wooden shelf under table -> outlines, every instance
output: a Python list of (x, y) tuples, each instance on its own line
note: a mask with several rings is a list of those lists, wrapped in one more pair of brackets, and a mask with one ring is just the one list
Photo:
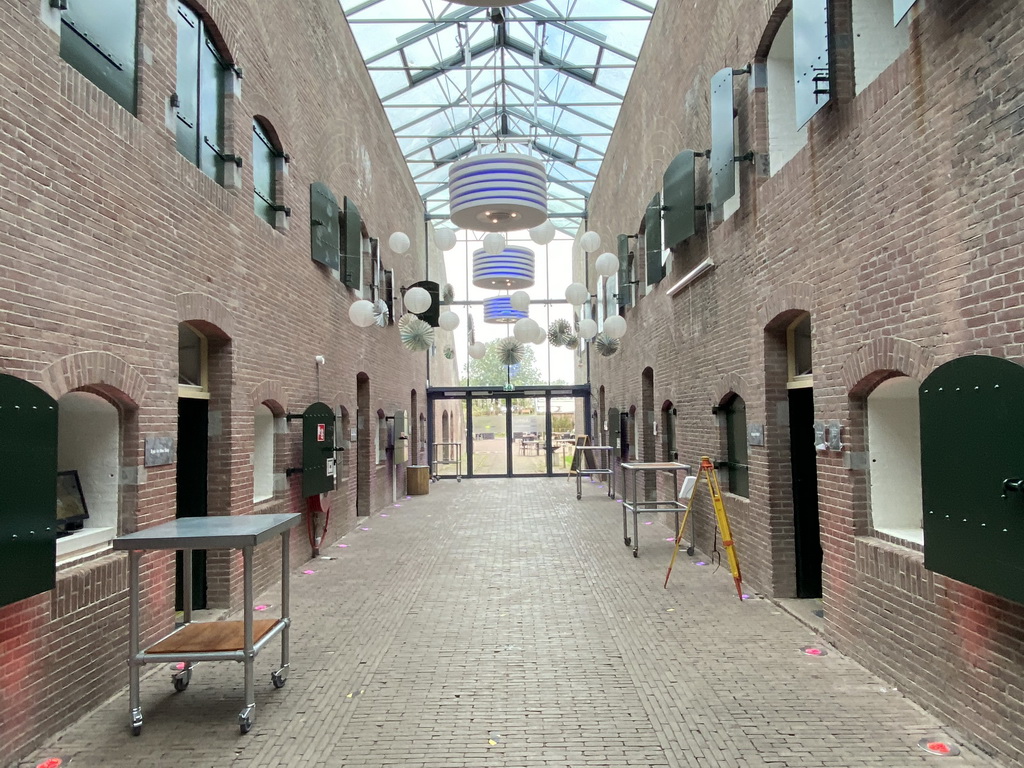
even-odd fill
[[(199, 653), (243, 650), (245, 646), (244, 629), (244, 621), (213, 621), (191, 623), (147, 649), (146, 654), (176, 654), (184, 656), (190, 653)], [(254, 645), (276, 625), (278, 620), (274, 619), (253, 620), (253, 641)]]

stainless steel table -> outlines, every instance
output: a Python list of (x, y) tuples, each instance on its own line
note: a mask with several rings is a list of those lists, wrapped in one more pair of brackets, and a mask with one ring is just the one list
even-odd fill
[[(633, 543), (633, 556), (638, 558), (638, 514), (645, 513), (675, 512), (675, 531), (679, 530), (679, 512), (685, 510), (686, 505), (679, 501), (679, 472), (690, 473), (691, 466), (675, 462), (631, 462), (621, 464), (623, 472), (623, 529), (624, 541), (627, 546)], [(637, 476), (649, 473), (660, 473), (658, 472), (671, 473), (673, 491), (670, 499), (658, 500), (639, 500), (637, 492)], [(632, 541), (628, 534), (627, 519), (631, 511), (633, 519), (633, 535)], [(628, 480), (627, 473), (632, 476), (632, 484)], [(627, 492), (632, 487), (632, 498)]]
[[(454, 464), (456, 468), (456, 478), (457, 482), (461, 483), (462, 450), (462, 444), (458, 442), (439, 442), (433, 444), (433, 453), (431, 465), (431, 479), (435, 482), (439, 480), (440, 476), (437, 469), (439, 465), (450, 465)], [(439, 453), (443, 454), (443, 459), (439, 454), (438, 448), (447, 449)]]
[[(174, 687), (179, 692), (187, 689), (195, 662), (229, 660), (243, 663), (245, 705), (238, 717), (240, 733), (247, 734), (255, 720), (254, 661), (258, 653), (279, 633), (282, 638), (281, 667), (270, 675), (275, 688), (284, 687), (288, 672), (289, 588), (289, 530), (300, 523), (301, 514), (271, 514), (265, 515), (186, 517), (113, 539), (113, 549), (128, 551), (130, 576), (129, 635), (130, 719), (133, 736), (141, 733), (143, 719), (140, 701), (140, 667), (148, 663), (183, 662), (182, 667), (171, 676)], [(140, 585), (139, 568), (142, 552), (154, 550), (183, 550), (184, 625), (145, 650), (140, 650)], [(192, 622), (191, 600), (192, 550), (241, 549), (243, 554), (244, 621)], [(253, 555), (254, 547), (279, 535), (282, 539), (281, 618), (253, 622)]]
[[(612, 465), (612, 446), (580, 445), (575, 447), (575, 451), (580, 452), (586, 451), (594, 452), (595, 456), (589, 461), (595, 465), (591, 468), (585, 468), (585, 460), (589, 459), (585, 453), (580, 455), (579, 463), (576, 469), (570, 471), (576, 474), (577, 493), (576, 498), (580, 501), (582, 494), (582, 476), (608, 475), (609, 479), (607, 495), (613, 498), (615, 494), (615, 477)], [(597, 467), (596, 456), (605, 453), (603, 464), (607, 465), (602, 468)]]

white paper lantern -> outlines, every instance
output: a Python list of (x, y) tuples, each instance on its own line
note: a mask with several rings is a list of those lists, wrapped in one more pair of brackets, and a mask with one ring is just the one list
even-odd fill
[(554, 238), (556, 233), (556, 229), (554, 225), (550, 220), (546, 220), (545, 222), (529, 230), (529, 235), (532, 241), (540, 245), (545, 245), (551, 242)]
[(474, 342), (468, 346), (468, 353), (471, 358), (476, 359), (482, 359), (486, 353), (486, 345), (481, 342)]
[(375, 308), (373, 302), (366, 300), (357, 300), (350, 305), (349, 316), (351, 322), (358, 327), (363, 328), (369, 327), (375, 324), (376, 319), (375, 314)]
[(590, 252), (598, 250), (601, 244), (601, 239), (599, 234), (594, 231), (587, 231), (581, 236), (580, 241), (581, 248), (585, 251)]
[(448, 310), (440, 314), (438, 320), (438, 324), (443, 330), (452, 331), (458, 327), (460, 323), (460, 318), (455, 312)]
[(530, 317), (520, 319), (516, 322), (513, 328), (513, 334), (518, 341), (525, 343), (533, 342), (536, 337), (539, 326), (537, 322)]
[(404, 297), (404, 303), (407, 310), (413, 313), (421, 313), (427, 311), (430, 307), (432, 302), (430, 294), (426, 289), (416, 286), (407, 290)]
[(500, 233), (489, 233), (483, 237), (483, 248), (488, 254), (495, 255), (501, 254), (505, 247), (506, 241), (504, 236)]
[(441, 228), (434, 231), (434, 241), (437, 247), (443, 251), (448, 251), (455, 247), (457, 240), (456, 231), (446, 228)]
[(567, 287), (565, 291), (565, 298), (572, 306), (579, 306), (585, 303), (589, 298), (589, 293), (586, 287), (582, 283), (574, 282)]
[(537, 336), (533, 341), (534, 344), (539, 345), (543, 344), (547, 339), (547, 333), (546, 329), (538, 324), (537, 332)]
[(396, 232), (390, 235), (388, 243), (391, 251), (396, 254), (403, 254), (408, 251), (411, 245), (410, 239), (404, 232)]
[(513, 293), (510, 297), (510, 303), (513, 309), (524, 312), (528, 311), (530, 300), (529, 294), (525, 291), (520, 290)]
[(618, 257), (614, 254), (606, 251), (597, 258), (594, 265), (595, 271), (599, 276), (610, 276), (616, 274), (619, 268), (619, 262)]
[(597, 334), (598, 329), (596, 321), (589, 319), (584, 319), (579, 322), (579, 334), (580, 338), (589, 340)]
[(626, 332), (627, 326), (625, 318), (618, 316), (613, 316), (605, 320), (603, 332), (609, 337), (613, 339), (621, 339)]

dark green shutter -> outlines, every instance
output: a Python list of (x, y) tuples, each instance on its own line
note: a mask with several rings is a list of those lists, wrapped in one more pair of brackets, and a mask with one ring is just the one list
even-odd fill
[(793, 57), (796, 121), (797, 128), (803, 127), (831, 98), (831, 75), (829, 51), (828, 0), (793, 0), (793, 30), (794, 44)]
[(223, 184), (223, 162), (221, 158), (223, 151), (224, 119), (223, 113), (226, 66), (205, 30), (200, 48), (199, 73), (199, 132), (201, 137), (199, 147), (200, 160), (199, 167), (207, 175)]
[(439, 327), (440, 303), (440, 287), (438, 283), (433, 281), (420, 281), (409, 287), (420, 287), (426, 290), (430, 294), (431, 300), (431, 306), (424, 312), (420, 313), (416, 313), (417, 317), (425, 321), (433, 327)]
[[(617, 240), (617, 246), (619, 262), (619, 269), (617, 278), (618, 307), (625, 308), (632, 306), (631, 266), (629, 256), (629, 235), (619, 234)], [(613, 307), (609, 306), (608, 317), (618, 313), (611, 311)]]
[(617, 442), (619, 437), (620, 421), (620, 412), (618, 408), (613, 407), (609, 407), (607, 413), (607, 428), (609, 445), (614, 446)]
[(1024, 367), (1003, 358), (980, 355), (957, 358), (938, 367), (920, 385), (921, 471), (925, 568), (1024, 604), (1024, 376)]
[(134, 114), (136, 109), (137, 0), (69, 0), (67, 9), (62, 13), (60, 56), (79, 71), (126, 109)]
[(57, 402), (38, 387), (12, 376), (0, 374), (0, 466), (4, 467), (0, 475), (0, 561), (3, 571), (0, 581), (0, 607), (49, 590), (55, 587), (57, 442)]
[(362, 221), (358, 208), (349, 197), (344, 197), (344, 222), (342, 234), (342, 248), (344, 265), (342, 280), (348, 287), (359, 291), (362, 287)]
[(665, 274), (662, 251), (661, 204), (661, 193), (656, 193), (647, 207), (645, 219), (646, 273), (646, 281), (647, 285), (655, 284), (663, 278)]
[(199, 50), (201, 42), (201, 31), (199, 19), (190, 9), (179, 3), (177, 18), (176, 92), (178, 103), (176, 110), (176, 134), (178, 151), (197, 166), (199, 161), (198, 104), (199, 62)]
[(737, 495), (745, 497), (749, 496), (747, 437), (745, 407), (744, 401), (738, 396), (734, 396), (725, 410), (726, 416), (728, 484), (729, 491)]
[(686, 149), (680, 152), (672, 161), (666, 169), (663, 176), (665, 247), (674, 248), (696, 233), (695, 210), (695, 154), (693, 150)]
[(710, 162), (712, 194), (711, 201), (715, 207), (720, 207), (736, 193), (734, 161), (735, 154), (734, 139), (734, 111), (733, 72), (731, 68), (725, 68), (717, 72), (711, 79), (711, 132), (712, 142)]
[(310, 208), (311, 256), (314, 261), (334, 270), (340, 270), (339, 235), (339, 207), (333, 194), (327, 186), (319, 182), (310, 185)]
[(335, 488), (336, 473), (328, 475), (328, 462), (335, 458), (334, 448), (335, 442), (335, 423), (336, 417), (331, 407), (321, 402), (314, 402), (303, 412), (302, 489), (303, 496), (307, 497), (329, 492)]
[(256, 215), (272, 225), (276, 224), (275, 191), (277, 154), (266, 133), (257, 121), (253, 122), (253, 142), (252, 163), (254, 183), (254, 208)]

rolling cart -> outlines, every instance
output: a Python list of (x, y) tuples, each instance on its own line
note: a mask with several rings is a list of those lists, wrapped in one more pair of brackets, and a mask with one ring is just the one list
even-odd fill
[[(615, 475), (611, 466), (613, 446), (578, 445), (574, 448), (576, 452), (595, 452), (592, 456), (579, 453), (579, 461), (574, 455), (573, 464), (570, 471), (576, 475), (576, 498), (580, 501), (582, 494), (582, 476), (609, 475), (607, 495), (613, 498), (615, 494)], [(597, 467), (597, 456), (604, 453), (604, 462), (607, 466), (603, 468)], [(588, 463), (594, 465), (590, 468), (586, 467)]]
[[(638, 515), (642, 513), (675, 512), (675, 531), (679, 530), (679, 513), (686, 510), (686, 504), (679, 500), (679, 472), (689, 474), (691, 466), (675, 462), (632, 462), (622, 464), (623, 476), (623, 521), (624, 541), (627, 546), (633, 544), (633, 557), (638, 557)], [(672, 495), (670, 499), (660, 500), (638, 500), (637, 483), (637, 476), (648, 472), (653, 473), (665, 472), (672, 474)], [(633, 524), (633, 535), (631, 539), (628, 533), (627, 516), (632, 512)], [(629, 482), (627, 475), (632, 475), (632, 483)], [(631, 497), (628, 491), (632, 488)]]
[[(456, 480), (461, 484), (462, 444), (457, 442), (440, 442), (433, 444), (433, 454), (431, 464), (431, 481), (436, 483), (440, 478), (437, 467), (440, 465), (455, 465), (456, 469)], [(442, 448), (448, 448), (452, 450), (445, 452), (438, 451)], [(447, 453), (447, 458), (443, 458), (443, 453)]]
[[(130, 722), (133, 735), (140, 736), (143, 720), (140, 699), (140, 667), (149, 663), (179, 662), (179, 667), (171, 677), (175, 691), (183, 692), (189, 685), (195, 664), (202, 661), (236, 661), (244, 664), (244, 706), (237, 718), (241, 734), (247, 734), (255, 720), (254, 659), (273, 637), (281, 635), (281, 666), (270, 675), (275, 688), (282, 688), (287, 680), (289, 644), (289, 530), (301, 523), (301, 514), (269, 514), (263, 515), (192, 517), (182, 518), (114, 539), (113, 549), (128, 551), (130, 578), (129, 627), (129, 688)], [(139, 568), (142, 551), (183, 550), (184, 625), (145, 650), (140, 650), (140, 581)], [(243, 621), (191, 622), (192, 550), (241, 549), (243, 554), (244, 616)], [(281, 618), (253, 621), (253, 553), (255, 546), (279, 535), (282, 539)]]

